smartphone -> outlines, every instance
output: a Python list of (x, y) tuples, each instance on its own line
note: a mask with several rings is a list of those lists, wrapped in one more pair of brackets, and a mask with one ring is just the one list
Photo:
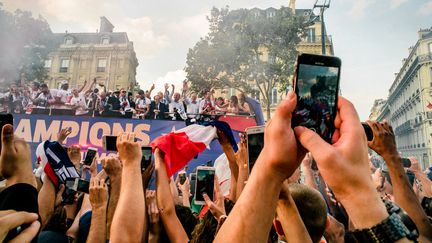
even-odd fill
[(11, 114), (0, 114), (0, 153), (1, 151), (1, 144), (2, 138), (1, 136), (3, 127), (5, 126), (3, 125), (9, 124), (13, 125), (13, 115)]
[(117, 152), (117, 145), (116, 147), (117, 140), (117, 136), (103, 135), (103, 147), (105, 151), (113, 152)]
[(183, 185), (186, 180), (186, 172), (184, 171), (181, 172), (180, 171), (178, 175), (180, 184)]
[(191, 173), (190, 175), (189, 173), (190, 189), (193, 192), (195, 192), (196, 182), (196, 173)]
[(195, 199), (195, 204), (200, 205), (205, 205), (205, 202), (203, 197), (203, 193), (206, 193), (213, 202), (214, 187), (215, 171), (215, 167), (199, 166), (197, 167), (196, 176), (196, 180), (194, 197)]
[(246, 129), (247, 143), (248, 158), (249, 174), (250, 174), (257, 159), (264, 145), (264, 132), (265, 126), (256, 126), (254, 127), (250, 127)]
[(407, 168), (411, 167), (411, 160), (407, 158), (402, 158), (402, 161), (403, 167)]
[(367, 141), (372, 141), (374, 137), (373, 134), (373, 132), (371, 128), (367, 123), (363, 122), (361, 123), (364, 129), (367, 139)]
[(67, 178), (65, 184), (66, 189), (68, 189), (76, 192), (80, 192), (89, 193), (89, 181), (81, 179), (82, 178)]
[(91, 147), (89, 147), (86, 153), (85, 159), (84, 160), (84, 164), (89, 166), (90, 165), (91, 165), (94, 159), (97, 154), (98, 149)]
[(142, 153), (141, 166), (141, 170), (143, 171), (148, 167), (150, 166), (152, 159), (152, 147), (150, 146), (143, 146), (141, 147)]
[(303, 126), (308, 128), (316, 132), (326, 141), (331, 143), (331, 139), (335, 130), (334, 121), (336, 116), (339, 87), (340, 72), (341, 62), (339, 58), (331, 56), (326, 56), (306, 54), (302, 54), (298, 56), (297, 63), (296, 76), (294, 86), (294, 90), (297, 95), (297, 106), (293, 113), (292, 122), (292, 127)]

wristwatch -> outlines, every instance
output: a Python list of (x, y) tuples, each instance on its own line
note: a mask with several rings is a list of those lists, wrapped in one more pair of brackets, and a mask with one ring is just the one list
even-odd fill
[(392, 213), (390, 216), (380, 223), (368, 229), (364, 229), (352, 231), (354, 236), (358, 242), (387, 243), (392, 243), (406, 237), (411, 238), (410, 232), (404, 224), (401, 219), (396, 213)]

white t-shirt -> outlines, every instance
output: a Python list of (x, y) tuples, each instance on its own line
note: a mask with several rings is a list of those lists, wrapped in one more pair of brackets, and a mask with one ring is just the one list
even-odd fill
[(86, 101), (85, 97), (83, 93), (79, 93), (78, 97), (73, 96), (70, 102), (71, 105), (74, 106), (78, 106), (78, 108), (76, 110), (76, 115), (80, 115), (88, 113), (87, 108)]

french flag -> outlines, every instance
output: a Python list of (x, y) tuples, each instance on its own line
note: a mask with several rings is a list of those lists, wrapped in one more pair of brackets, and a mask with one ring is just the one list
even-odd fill
[(213, 139), (217, 138), (217, 130), (215, 126), (205, 126), (194, 124), (181, 129), (159, 137), (154, 140), (151, 144), (153, 151), (158, 148), (164, 152), (164, 157), (167, 169), (168, 176), (171, 177), (175, 173), (181, 169), (191, 160), (197, 155), (208, 148)]

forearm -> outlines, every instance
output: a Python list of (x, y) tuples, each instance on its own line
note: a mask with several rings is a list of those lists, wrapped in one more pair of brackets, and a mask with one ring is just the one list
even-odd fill
[(237, 180), (239, 172), (239, 169), (237, 165), (235, 156), (233, 148), (232, 149), (231, 144), (225, 144), (221, 146), (227, 158), (231, 172), (232, 176), (233, 174), (236, 180)]
[(111, 190), (110, 190), (108, 206), (107, 213), (107, 220), (106, 224), (107, 230), (107, 239), (110, 239), (110, 230), (113, 218), (118, 202), (120, 194), (121, 184), (121, 175), (120, 173), (118, 177), (112, 176), (110, 178)]
[(125, 162), (122, 172), (121, 192), (116, 210), (115, 211), (112, 223), (111, 230), (110, 241), (115, 242), (128, 242), (135, 241), (142, 238), (142, 233), (144, 222), (144, 206), (145, 208), (144, 196), (141, 179), (141, 174), (138, 166), (130, 162)]
[(432, 240), (432, 226), (429, 221), (416, 196), (409, 182), (402, 164), (401, 157), (397, 154), (392, 155), (384, 155), (383, 158), (387, 163), (393, 187), (393, 194), (396, 202), (400, 207), (404, 209), (416, 225), (419, 231), (420, 235)]
[(251, 175), (245, 188), (225, 222), (216, 236), (215, 242), (266, 242), (269, 234), (277, 202), (283, 179), (271, 174), (265, 166), (265, 161), (261, 155), (255, 166), (255, 169)]
[(185, 208), (186, 207), (190, 208), (191, 207), (190, 204), (190, 199), (189, 201), (190, 196), (190, 192), (188, 191), (182, 191), (182, 204)]
[(300, 242), (298, 243), (308, 242), (312, 242), (308, 232), (303, 222), (295, 204), (290, 194), (287, 199), (279, 200), (277, 204), (277, 208), (276, 210), (279, 220), (281, 224), (288, 243), (293, 243)]
[(237, 200), (237, 181), (234, 176), (232, 172), (231, 173), (230, 186), (229, 195), (229, 199), (234, 202), (238, 201)]
[(106, 242), (106, 206), (100, 206), (102, 207), (92, 208), (91, 224), (89, 233), (87, 238), (87, 242), (92, 242), (90, 243), (97, 242), (95, 243), (99, 242), (102, 243)]
[[(248, 179), (248, 169), (247, 165), (245, 166), (240, 165), (239, 168), (239, 176), (237, 181), (236, 194), (237, 201), (240, 196), (246, 184), (245, 184)], [(241, 167), (243, 168), (240, 168)]]
[(45, 177), (44, 182), (44, 183), (40, 191), (38, 196), (39, 214), (41, 218), (41, 229), (43, 229), (54, 211), (55, 198), (55, 196), (56, 198), (54, 185), (50, 182), (46, 175)]
[(432, 182), (428, 179), (427, 175), (420, 171), (416, 171), (415, 174), (415, 176), (419, 181), (422, 187), (423, 193), (428, 197), (432, 197)]
[(317, 185), (315, 181), (314, 173), (310, 167), (308, 168), (304, 166), (302, 166), (304, 170), (305, 185), (306, 185), (317, 190), (319, 190)]
[(148, 240), (149, 243), (159, 243), (160, 239), (160, 225), (159, 223), (155, 223), (153, 224), (152, 224), (149, 231)]

